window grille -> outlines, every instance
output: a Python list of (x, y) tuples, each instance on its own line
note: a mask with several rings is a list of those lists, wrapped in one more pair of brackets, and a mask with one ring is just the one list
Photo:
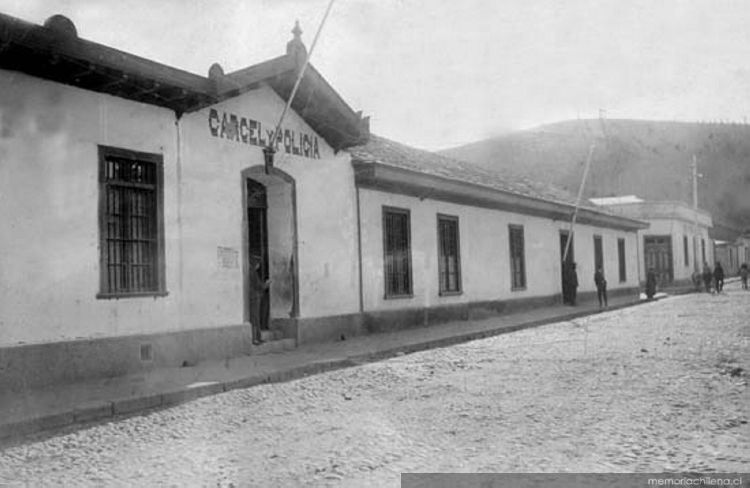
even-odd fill
[(684, 260), (684, 264), (685, 266), (689, 266), (689, 253), (688, 238), (685, 234), (683, 237), (683, 246)]
[(458, 218), (447, 216), (438, 216), (438, 233), (439, 289), (440, 293), (461, 292), (460, 260)]
[(138, 153), (112, 148), (100, 147), (100, 174), (101, 262), (102, 266), (101, 293), (105, 296), (117, 296), (137, 294), (153, 294), (162, 291), (162, 255), (160, 214), (161, 210), (161, 156)]
[(385, 283), (385, 297), (395, 297), (412, 296), (412, 287), (410, 249), (410, 219), (409, 211), (405, 209), (383, 208)]
[(619, 282), (626, 282), (626, 264), (625, 243), (625, 239), (619, 238), (617, 242), (618, 242), (618, 258)]
[(594, 249), (595, 271), (601, 268), (604, 274), (604, 267), (603, 244), (602, 237), (598, 235), (593, 236)]
[(524, 236), (524, 230), (522, 226), (514, 225), (509, 225), (509, 241), (511, 264), (511, 280), (512, 289), (524, 289), (526, 286), (525, 267)]

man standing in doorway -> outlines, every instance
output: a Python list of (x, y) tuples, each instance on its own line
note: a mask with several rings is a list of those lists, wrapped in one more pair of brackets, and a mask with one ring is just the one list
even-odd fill
[(576, 298), (578, 283), (576, 268), (576, 263), (567, 261), (563, 263), (563, 297), (564, 303), (572, 306), (576, 306)]
[(265, 296), (269, 286), (269, 281), (262, 279), (260, 258), (256, 256), (251, 256), (249, 260), (251, 270), (249, 274), (249, 299), (250, 319), (252, 327), (253, 339), (253, 344), (258, 345), (262, 343), (261, 334), (263, 297)]

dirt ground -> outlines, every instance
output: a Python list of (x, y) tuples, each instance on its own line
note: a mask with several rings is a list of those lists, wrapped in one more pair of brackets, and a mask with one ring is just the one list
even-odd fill
[(399, 486), (401, 472), (749, 472), (750, 444), (748, 372), (750, 368), (750, 295), (734, 283), (721, 295), (697, 294), (674, 297), (647, 304), (445, 348), (427, 351), (289, 382), (229, 392), (178, 406), (6, 449), (0, 453), (0, 485), (61, 486)]

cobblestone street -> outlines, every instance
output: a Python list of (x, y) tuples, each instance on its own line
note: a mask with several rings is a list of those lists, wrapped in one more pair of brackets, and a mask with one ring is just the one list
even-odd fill
[(297, 486), (301, 485), (398, 486), (400, 472), (659, 472), (663, 471), (746, 472), (750, 469), (750, 436), (747, 376), (750, 365), (750, 295), (733, 283), (723, 295), (692, 294), (441, 349), (432, 350), (285, 383), (239, 390), (200, 399), (183, 405), (8, 448), (0, 453), (0, 484), (39, 486)]

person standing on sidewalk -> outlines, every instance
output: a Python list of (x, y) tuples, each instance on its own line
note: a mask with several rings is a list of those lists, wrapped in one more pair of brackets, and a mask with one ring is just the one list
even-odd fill
[(714, 279), (716, 292), (719, 293), (723, 290), (724, 278), (724, 271), (722, 267), (720, 262), (717, 261), (714, 271)]
[(563, 304), (570, 304), (570, 263), (566, 261), (562, 261), (562, 288)]
[(694, 287), (694, 291), (696, 292), (700, 292), (702, 287), (702, 272), (699, 270), (695, 270), (692, 274), (692, 279)]
[(577, 288), (579, 284), (577, 276), (576, 266), (576, 262), (566, 263), (566, 273), (564, 286), (567, 290), (567, 303), (572, 306), (576, 305), (577, 292)]
[(750, 270), (748, 269), (748, 265), (747, 263), (743, 263), (740, 268), (740, 274), (742, 285), (743, 290), (748, 290), (748, 275), (750, 274)]
[(262, 279), (260, 265), (260, 259), (257, 257), (250, 257), (250, 264), (251, 270), (249, 274), (249, 299), (250, 319), (252, 327), (253, 344), (258, 345), (262, 343), (261, 334), (261, 310), (263, 298), (269, 286), (269, 281)]
[(713, 278), (711, 270), (707, 263), (708, 262), (704, 262), (703, 269), (703, 273), (702, 275), (706, 293), (711, 293), (711, 283)]
[(576, 305), (576, 289), (578, 286), (578, 276), (576, 273), (576, 266), (574, 262), (570, 261), (563, 261), (563, 303), (567, 305)]
[(603, 271), (600, 266), (596, 271), (594, 275), (594, 279), (597, 290), (597, 296), (599, 304), (599, 308), (601, 309), (608, 306), (607, 299), (607, 288), (606, 290), (607, 283), (604, 277)]
[(657, 279), (656, 274), (654, 268), (650, 268), (647, 273), (646, 286), (646, 294), (648, 299), (651, 300), (655, 296), (657, 284)]

